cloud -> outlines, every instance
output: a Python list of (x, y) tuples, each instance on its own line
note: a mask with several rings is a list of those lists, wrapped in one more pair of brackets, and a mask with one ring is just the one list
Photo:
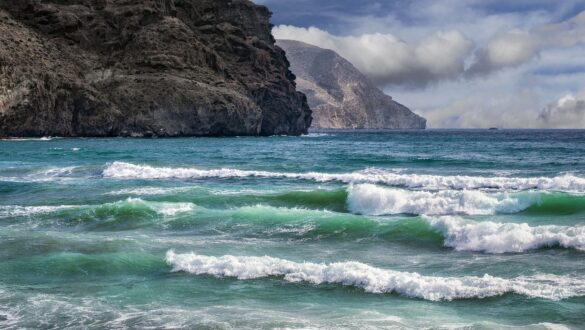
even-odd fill
[(475, 62), (466, 72), (466, 76), (472, 76), (480, 74), (487, 74), (508, 67), (514, 67), (525, 63), (531, 60), (539, 54), (541, 46), (538, 38), (525, 31), (515, 30), (496, 35), (488, 44), (486, 48), (480, 49), (475, 54), (476, 58)]
[(471, 53), (474, 47), (473, 42), (456, 30), (439, 31), (429, 35), (417, 42), (408, 43), (390, 34), (375, 33), (356, 36), (336, 36), (314, 27), (302, 28), (287, 25), (274, 28), (273, 33), (277, 39), (292, 39), (334, 50), (354, 64), (361, 71), (379, 85), (398, 85), (412, 87), (424, 87), (434, 82), (447, 79), (455, 79), (463, 73), (465, 68), (465, 60)]
[(563, 22), (557, 23), (540, 25), (530, 30), (526, 31), (516, 29), (501, 33), (496, 34), (488, 43), (486, 47), (477, 50), (475, 54), (475, 61), (466, 72), (467, 76), (485, 75), (509, 67), (515, 67), (526, 63), (537, 57), (544, 50), (552, 48), (564, 48), (573, 47), (579, 44), (585, 43), (585, 11), (576, 16)]
[(423, 97), (414, 90), (409, 96), (402, 93), (392, 95), (402, 103), (407, 103), (413, 109), (427, 119), (430, 128), (484, 128), (495, 127), (504, 128), (541, 127), (541, 123), (537, 120), (538, 112), (541, 106), (539, 90), (518, 86), (517, 72), (512, 72), (488, 79), (483, 79), (472, 82), (458, 81), (440, 84), (428, 91), (429, 97)]
[(571, 94), (565, 95), (555, 102), (548, 104), (540, 113), (538, 117), (539, 121), (546, 127), (568, 128), (581, 128), (585, 127), (585, 90), (575, 95)]
[[(431, 86), (424, 91), (416, 90), (401, 90), (390, 88), (384, 90), (396, 100), (428, 119), (428, 128), (487, 128), (491, 127), (508, 128), (585, 128), (585, 124), (576, 116), (569, 117), (565, 114), (554, 112), (557, 116), (548, 120), (541, 119), (541, 112), (550, 105), (555, 105), (562, 96), (570, 94), (578, 98), (585, 86), (585, 71), (565, 73), (557, 75), (542, 75), (533, 73), (545, 62), (550, 65), (585, 52), (585, 46), (578, 49), (559, 49), (552, 52), (548, 51), (543, 53), (539, 60), (517, 68), (511, 68), (486, 76), (481, 79), (447, 81)], [(579, 63), (585, 64), (585, 57)]]
[[(413, 41), (405, 41), (390, 33), (364, 33), (352, 36), (339, 36), (315, 27), (304, 28), (287, 25), (281, 25), (274, 28), (273, 32), (276, 38), (297, 40), (334, 50), (347, 59), (377, 84), (381, 86), (397, 86), (411, 88), (424, 88), (434, 83), (447, 80), (468, 79), (488, 75), (501, 70), (520, 66), (530, 62), (541, 55), (543, 51), (556, 48), (568, 48), (585, 43), (585, 11), (571, 18), (557, 23), (541, 23), (539, 15), (531, 18), (540, 23), (527, 29), (513, 28), (496, 32), (481, 47), (475, 48), (476, 43), (459, 30), (465, 28), (440, 30)], [(488, 26), (495, 23), (510, 25), (506, 20), (490, 18), (482, 20), (484, 28), (494, 30)], [(470, 18), (475, 17), (473, 11), (468, 10), (466, 15)], [(445, 8), (441, 7), (435, 11), (443, 12)], [(399, 31), (404, 32), (405, 27), (398, 27)], [(392, 22), (394, 18), (387, 18), (386, 21)]]
[[(275, 12), (273, 23), (287, 31), (287, 38), (304, 41), (337, 51), (353, 63), (395, 99), (427, 118), (429, 127), (436, 128), (540, 128), (585, 127), (582, 119), (585, 115), (566, 101), (562, 107), (558, 106), (559, 100), (568, 95), (582, 101), (585, 84), (585, 0), (565, 0), (558, 2), (547, 0), (414, 0), (406, 2), (398, 0), (366, 0), (358, 2), (351, 0), (261, 0)], [(465, 42), (453, 42), (460, 37)]]

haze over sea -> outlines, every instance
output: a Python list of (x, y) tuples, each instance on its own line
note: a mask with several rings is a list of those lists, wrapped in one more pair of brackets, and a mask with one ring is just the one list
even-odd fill
[(143, 139), (27, 139), (0, 141), (0, 328), (235, 328), (423, 328), (427, 327), (543, 329), (580, 328), (585, 322), (585, 130), (429, 130), (411, 131), (314, 133), (303, 137)]

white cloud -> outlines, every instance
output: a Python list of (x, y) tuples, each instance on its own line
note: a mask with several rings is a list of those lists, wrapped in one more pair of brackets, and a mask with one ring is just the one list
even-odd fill
[(481, 74), (487, 74), (508, 67), (513, 67), (524, 64), (538, 56), (543, 50), (553, 48), (564, 48), (573, 47), (579, 44), (585, 43), (585, 11), (570, 19), (560, 23), (548, 24), (544, 24), (527, 31), (516, 29), (495, 35), (488, 43), (486, 47), (476, 51), (476, 61), (466, 73), (470, 76)]
[[(429, 128), (487, 128), (491, 127), (510, 128), (585, 128), (585, 124), (575, 116), (571, 117), (555, 111), (558, 116), (554, 119), (544, 120), (540, 117), (543, 109), (566, 95), (583, 95), (578, 91), (585, 86), (585, 71), (548, 75), (534, 74), (543, 61), (554, 67), (557, 61), (579, 54), (578, 50), (566, 50), (545, 51), (539, 60), (524, 66), (504, 70), (472, 80), (447, 81), (430, 87), (424, 91), (414, 90), (405, 90), (389, 88), (384, 90), (396, 99), (427, 119)], [(573, 64), (585, 64), (585, 57), (577, 61)], [(585, 47), (579, 51), (585, 51)], [(571, 126), (566, 125), (570, 122)]]
[(567, 94), (555, 102), (548, 104), (540, 113), (538, 118), (545, 127), (570, 128), (585, 128), (585, 89), (583, 91), (575, 95), (571, 94)]
[(539, 110), (542, 106), (542, 92), (537, 88), (527, 86), (524, 80), (526, 73), (524, 68), (516, 68), (480, 79), (444, 82), (428, 89), (423, 93), (415, 90), (388, 91), (396, 100), (407, 105), (419, 114), (427, 118), (429, 128), (485, 128), (494, 127), (505, 128), (538, 127), (539, 123), (537, 119)]
[[(585, 43), (585, 12), (559, 23), (542, 23), (542, 17), (532, 15), (529, 19), (534, 25), (527, 29), (509, 28), (513, 20), (517, 21), (519, 17), (489, 17), (479, 20), (478, 24), (485, 30), (496, 31), (483, 47), (473, 50), (476, 43), (461, 32), (466, 26), (459, 25), (455, 28), (431, 33), (417, 40), (405, 41), (389, 33), (365, 33), (354, 36), (336, 36), (315, 27), (304, 28), (282, 25), (274, 28), (273, 33), (276, 38), (297, 40), (334, 50), (347, 59), (379, 85), (388, 85), (414, 87), (425, 87), (434, 82), (489, 74), (506, 68), (519, 66), (528, 63), (540, 55), (544, 50), (558, 48), (568, 48)], [(397, 23), (393, 16), (377, 19), (397, 25), (397, 29), (406, 35), (408, 29)], [(428, 7), (442, 14), (428, 17), (444, 16), (445, 7), (436, 4)], [(463, 11), (466, 21), (476, 18), (475, 14), (468, 9)], [(375, 23), (369, 23), (368, 29), (381, 26), (381, 22)], [(409, 34), (421, 35), (420, 28), (410, 28), (418, 32)], [(509, 29), (498, 31), (498, 26)], [(468, 68), (464, 67), (466, 62), (471, 62)], [(482, 35), (476, 29), (474, 35)], [(359, 29), (364, 30), (363, 24)]]
[[(579, 100), (584, 100), (585, 71), (585, 11), (569, 19), (564, 19), (573, 7), (569, 0), (554, 5), (554, 13), (545, 11), (483, 12), (476, 5), (486, 3), (481, 0), (414, 0), (399, 12), (355, 14), (351, 12), (335, 13), (343, 28), (334, 29), (336, 35), (320, 29), (283, 26), (274, 29), (277, 37), (299, 40), (336, 51), (349, 60), (397, 100), (427, 118), (430, 128), (454, 127), (485, 128), (489, 127), (526, 128), (585, 128), (585, 113), (581, 110)], [(568, 94), (576, 101), (566, 101), (559, 107), (559, 101)]]
[(381, 85), (398, 85), (418, 87), (423, 87), (433, 82), (446, 79), (453, 79), (459, 77), (464, 70), (465, 59), (469, 56), (473, 48), (473, 42), (457, 30), (439, 31), (432, 34), (415, 43), (408, 43), (390, 34), (363, 34), (359, 36), (336, 36), (314, 27), (302, 28), (291, 26), (279, 26), (274, 28), (273, 33), (277, 39), (292, 39), (334, 50), (354, 64), (357, 68), (377, 83)]
[(484, 74), (488, 74), (494, 71), (507, 67), (514, 67), (525, 63), (534, 58), (540, 51), (539, 39), (527, 32), (519, 30), (513, 30), (508, 32), (499, 34), (489, 41), (485, 49), (481, 49), (476, 52), (476, 61), (466, 73), (469, 75)]

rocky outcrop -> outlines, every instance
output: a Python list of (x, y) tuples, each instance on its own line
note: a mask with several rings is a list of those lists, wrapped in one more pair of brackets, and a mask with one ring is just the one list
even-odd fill
[(274, 44), (269, 21), (270, 13), (266, 8), (245, 0), (0, 0), (0, 136), (195, 136), (301, 134), (306, 132), (311, 122), (311, 113), (304, 95), (296, 91), (294, 79), (283, 51)]
[(426, 120), (412, 112), (404, 106), (394, 101), (390, 96), (386, 95), (349, 62), (333, 51), (320, 48), (302, 42), (286, 40), (278, 40), (277, 44), (284, 49), (291, 64), (291, 69), (297, 77), (298, 89), (307, 95), (309, 101), (309, 105), (313, 111), (313, 128), (326, 128), (338, 129), (342, 128), (395, 129), (424, 129), (426, 125)]

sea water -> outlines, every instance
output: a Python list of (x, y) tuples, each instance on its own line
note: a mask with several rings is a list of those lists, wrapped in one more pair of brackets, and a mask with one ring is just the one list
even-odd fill
[(373, 328), (556, 329), (585, 327), (585, 131), (481, 130), (431, 130), (315, 133), (302, 137), (141, 139), (25, 139), (0, 141), (0, 328), (187, 328), (220, 329), (271, 328)]

